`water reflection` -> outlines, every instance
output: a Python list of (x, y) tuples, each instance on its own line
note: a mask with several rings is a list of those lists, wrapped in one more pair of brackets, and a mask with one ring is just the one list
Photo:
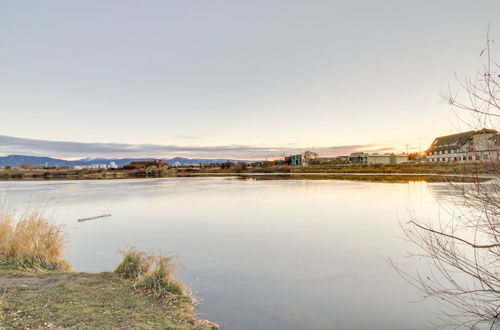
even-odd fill
[[(6, 191), (10, 202), (21, 207), (38, 199), (57, 201), (58, 220), (65, 225), (68, 235), (67, 255), (75, 270), (88, 271), (111, 270), (119, 260), (118, 251), (130, 246), (149, 251), (174, 253), (182, 266), (177, 273), (193, 288), (195, 294), (203, 301), (198, 312), (230, 329), (420, 329), (429, 327), (430, 311), (436, 307), (430, 303), (414, 304), (419, 295), (396, 274), (386, 261), (389, 257), (400, 261), (406, 254), (406, 242), (401, 239), (398, 221), (407, 219), (411, 210), (419, 218), (432, 219), (437, 213), (438, 205), (433, 195), (447, 185), (416, 182), (401, 184), (323, 180), (234, 180), (226, 178), (171, 178), (131, 180), (44, 182), (0, 182), (0, 191)], [(111, 213), (109, 218), (77, 223), (76, 219)], [(406, 265), (412, 267), (415, 261), (406, 260)]]

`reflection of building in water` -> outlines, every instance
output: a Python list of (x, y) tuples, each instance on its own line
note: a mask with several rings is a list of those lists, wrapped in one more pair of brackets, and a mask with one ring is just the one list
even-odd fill
[(426, 158), (427, 162), (460, 162), (486, 160), (499, 160), (499, 148), (500, 144), (499, 133), (495, 130), (487, 129), (483, 129), (478, 131), (471, 131), (445, 136), (437, 137), (426, 152)]

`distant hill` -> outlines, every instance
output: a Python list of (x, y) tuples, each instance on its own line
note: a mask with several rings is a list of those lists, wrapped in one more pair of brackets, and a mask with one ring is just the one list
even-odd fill
[[(30, 164), (38, 166), (66, 166), (70, 167), (75, 166), (80, 166), (96, 164), (108, 164), (111, 162), (115, 162), (118, 166), (122, 166), (134, 161), (145, 161), (157, 159), (158, 158), (117, 158), (113, 159), (97, 158), (87, 158), (76, 160), (72, 160), (70, 161), (56, 158), (18, 155), (0, 156), (0, 166), (17, 166), (23, 164)], [(167, 159), (160, 159), (171, 165), (177, 162), (183, 165), (190, 164), (208, 164), (228, 162), (249, 162), (244, 160), (220, 159), (194, 159), (179, 157)]]

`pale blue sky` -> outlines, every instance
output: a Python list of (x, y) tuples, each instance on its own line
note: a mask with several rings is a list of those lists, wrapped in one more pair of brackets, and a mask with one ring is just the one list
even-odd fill
[[(40, 140), (175, 146), (161, 154), (148, 154), (153, 149), (144, 149), (144, 156), (175, 156), (184, 147), (199, 150), (184, 155), (211, 157), (238, 156), (238, 148), (242, 147), (241, 157), (263, 157), (260, 147), (269, 157), (288, 148), (323, 147), (326, 154), (337, 153), (327, 147), (372, 145), (405, 151), (405, 143), (417, 148), (420, 138), (423, 150), (435, 136), (451, 133), (458, 129), (453, 113), (440, 101), (439, 92), (446, 89), (454, 74), (472, 74), (483, 64), (479, 54), (485, 43), (487, 24), (491, 20), (491, 37), (500, 39), (500, 1), (335, 1), (295, 0), (212, 1), (208, 0), (148, 1), (47, 1), (0, 1), (0, 135)], [(20, 144), (7, 144), (16, 139), (3, 139), (0, 153), (38, 153)], [(76, 150), (70, 155), (65, 150), (39, 150), (45, 155), (75, 157)], [(91, 154), (82, 148), (82, 156), (107, 156), (97, 152)], [(126, 148), (109, 156), (127, 155)], [(204, 154), (198, 147), (210, 147)]]

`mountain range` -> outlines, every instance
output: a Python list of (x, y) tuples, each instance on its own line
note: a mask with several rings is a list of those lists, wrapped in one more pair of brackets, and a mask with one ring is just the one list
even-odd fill
[[(119, 166), (125, 165), (133, 161), (146, 161), (158, 159), (159, 158), (116, 158), (112, 159), (102, 158), (87, 158), (75, 160), (67, 160), (48, 157), (44, 157), (20, 155), (9, 155), (7, 156), (0, 156), (0, 166), (18, 166), (22, 164), (31, 164), (37, 166), (66, 166), (70, 167), (75, 166), (82, 166), (96, 164), (108, 164), (112, 162)], [(249, 162), (245, 160), (219, 159), (195, 159), (179, 157), (175, 157), (173, 158), (165, 158), (161, 160), (170, 165), (172, 165), (177, 162), (183, 165), (190, 164), (207, 164), (229, 162)]]

